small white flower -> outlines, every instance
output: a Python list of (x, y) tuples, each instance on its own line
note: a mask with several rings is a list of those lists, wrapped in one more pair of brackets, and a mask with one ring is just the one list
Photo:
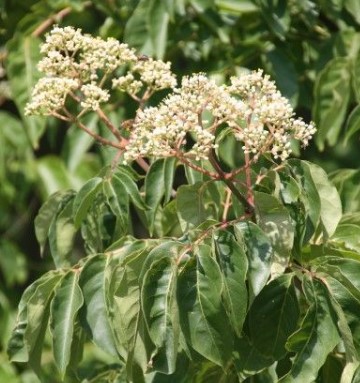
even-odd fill
[(28, 115), (36, 114), (41, 115), (50, 115), (60, 109), (64, 106), (66, 97), (69, 92), (78, 88), (79, 84), (77, 80), (58, 77), (47, 77), (39, 80), (35, 86), (32, 93), (32, 99), (30, 103), (28, 103), (25, 109), (25, 114)]
[(108, 91), (103, 89), (99, 87), (94, 83), (89, 83), (91, 84), (86, 84), (81, 87), (81, 89), (80, 89), (84, 96), (84, 100), (82, 101), (81, 102), (81, 106), (85, 109), (91, 109), (95, 111), (99, 109), (100, 107), (100, 103), (107, 102), (110, 96)]

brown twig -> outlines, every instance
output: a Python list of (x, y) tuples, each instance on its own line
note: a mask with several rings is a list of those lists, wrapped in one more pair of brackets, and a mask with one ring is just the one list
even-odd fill
[(174, 156), (179, 159), (180, 162), (199, 172), (208, 176), (213, 179), (220, 179), (218, 174), (213, 172), (211, 172), (206, 169), (202, 168), (202, 167), (195, 164), (186, 158), (180, 150), (176, 151), (173, 152)]
[[(99, 108), (96, 112), (101, 120), (103, 121), (106, 126), (111, 132), (119, 141), (121, 143), (122, 143), (127, 140), (122, 137), (120, 132), (112, 123), (102, 110)], [(125, 145), (127, 143), (126, 141)]]
[(34, 37), (38, 37), (42, 35), (49, 27), (55, 23), (57, 23), (66, 16), (71, 13), (72, 9), (71, 7), (66, 7), (54, 15), (50, 16), (49, 18), (45, 20), (32, 32), (32, 36)]
[(222, 221), (225, 222), (226, 222), (229, 209), (231, 205), (231, 198), (232, 192), (230, 188), (228, 186), (226, 189), (226, 198), (224, 204), (224, 208), (222, 216)]
[(226, 173), (223, 171), (215, 158), (215, 154), (214, 151), (211, 151), (209, 156), (209, 160), (213, 167), (218, 174), (220, 178), (229, 188), (235, 196), (245, 208), (246, 213), (253, 215), (254, 211), (254, 204), (242, 195), (241, 193), (236, 187), (231, 180), (227, 178)]

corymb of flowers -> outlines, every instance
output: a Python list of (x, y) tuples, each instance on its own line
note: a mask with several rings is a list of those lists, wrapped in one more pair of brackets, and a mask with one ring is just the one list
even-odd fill
[[(216, 137), (224, 128), (242, 143), (243, 151), (255, 161), (263, 154), (270, 153), (274, 159), (284, 160), (291, 154), (291, 142), (294, 138), (306, 147), (316, 130), (313, 123), (306, 124), (302, 119), (296, 118), (289, 102), (277, 89), (275, 84), (261, 69), (230, 78), (230, 84), (219, 85), (203, 73), (183, 77), (179, 85), (167, 62), (137, 55), (134, 49), (112, 38), (104, 39), (83, 34), (80, 29), (54, 27), (48, 35), (40, 50), (44, 56), (37, 68), (46, 75), (34, 86), (31, 101), (26, 105), (26, 115), (49, 115), (77, 124), (91, 134), (81, 121), (82, 117), (90, 112), (96, 112), (118, 141), (102, 141), (122, 150), (124, 161), (128, 162), (143, 157), (176, 157), (195, 161), (208, 158), (210, 151), (217, 148)], [(104, 104), (108, 103), (112, 92), (126, 92), (138, 105), (134, 118), (123, 123), (124, 132), (115, 127), (102, 110)], [(149, 106), (148, 101), (153, 94), (164, 89), (169, 91), (156, 106)]]

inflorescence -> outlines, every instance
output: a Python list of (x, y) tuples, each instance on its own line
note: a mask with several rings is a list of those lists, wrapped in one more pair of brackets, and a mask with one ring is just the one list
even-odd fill
[[(195, 160), (207, 159), (211, 150), (217, 148), (216, 137), (221, 128), (227, 127), (242, 144), (242, 149), (256, 161), (261, 154), (270, 153), (276, 159), (284, 160), (291, 154), (291, 140), (296, 139), (306, 147), (316, 130), (313, 123), (307, 124), (300, 119), (295, 118), (294, 112), (288, 100), (280, 94), (272, 80), (260, 70), (244, 74), (230, 79), (230, 85), (219, 85), (202, 73), (184, 77), (179, 88), (175, 76), (171, 71), (169, 62), (138, 57), (134, 50), (112, 38), (105, 40), (93, 37), (71, 27), (55, 27), (47, 36), (41, 48), (44, 58), (38, 63), (38, 69), (46, 75), (34, 87), (31, 101), (26, 105), (26, 115), (50, 115), (67, 118), (71, 115), (67, 108), (68, 99), (75, 100), (80, 108), (79, 117), (88, 111), (98, 112), (102, 105), (110, 100), (111, 90), (124, 91), (140, 104), (132, 124), (129, 141), (124, 152), (124, 160), (129, 161), (142, 157), (158, 157), (179, 156), (191, 158)], [(146, 106), (146, 102), (153, 93), (165, 89), (172, 90), (157, 106)]]

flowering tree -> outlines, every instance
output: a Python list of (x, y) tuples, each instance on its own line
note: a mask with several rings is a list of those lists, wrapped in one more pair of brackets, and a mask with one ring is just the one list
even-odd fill
[[(41, 356), (47, 341), (47, 329), (54, 359), (62, 379), (78, 380), (83, 350), (88, 340), (113, 357), (114, 362), (93, 381), (116, 382), (221, 382), (264, 381), (285, 383), (319, 381), (323, 365), (337, 363), (343, 383), (360, 381), (358, 349), (360, 340), (358, 333), (360, 250), (351, 235), (351, 227), (359, 223), (357, 214), (343, 216), (339, 194), (318, 165), (288, 157), (298, 144), (306, 147), (315, 132), (314, 124), (296, 118), (289, 102), (262, 71), (245, 72), (221, 85), (201, 72), (178, 80), (167, 63), (137, 54), (134, 50), (114, 39), (95, 38), (71, 27), (54, 27), (40, 50), (44, 55), (38, 67), (45, 75), (35, 86), (25, 114), (51, 116), (76, 126), (113, 152), (113, 162), (78, 190), (54, 193), (42, 207), (35, 221), (37, 238), (42, 249), (49, 248), (56, 269), (48, 272), (27, 288), (20, 303), (17, 322), (9, 342), (8, 353), (13, 361), (26, 362), (42, 377)], [(125, 93), (133, 117), (119, 121), (114, 116), (119, 95)], [(103, 123), (100, 130), (91, 129), (87, 122), (93, 114)], [(174, 183), (175, 172), (182, 181)]]

